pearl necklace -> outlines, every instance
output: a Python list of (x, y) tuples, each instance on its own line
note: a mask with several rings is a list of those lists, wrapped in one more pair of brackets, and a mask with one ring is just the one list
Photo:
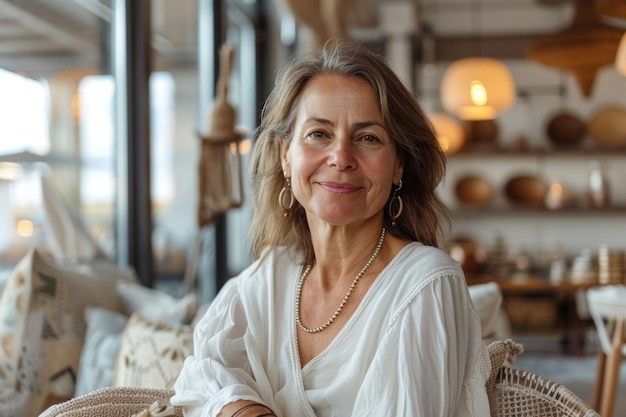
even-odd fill
[(341, 303), (330, 319), (324, 324), (316, 328), (308, 328), (301, 322), (300, 315), (300, 302), (303, 283), (313, 266), (309, 264), (303, 272), (300, 278), (297, 289), (297, 294), (295, 306), (295, 312), (296, 324), (304, 331), (308, 333), (318, 333), (324, 330), (331, 325), (341, 312), (350, 297), (358, 282), (380, 253), (385, 237), (385, 229), (383, 227), (380, 238), (372, 255), (364, 266), (354, 279), (349, 288)]

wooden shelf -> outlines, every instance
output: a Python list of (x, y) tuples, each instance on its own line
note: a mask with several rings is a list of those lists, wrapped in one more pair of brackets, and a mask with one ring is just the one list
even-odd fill
[(552, 282), (542, 276), (534, 275), (530, 275), (521, 277), (509, 276), (505, 277), (483, 274), (466, 274), (466, 280), (468, 285), (483, 284), (481, 283), (495, 282), (499, 285), (504, 295), (519, 294), (556, 293), (573, 293), (581, 289), (587, 289), (596, 286), (603, 285), (595, 281), (577, 282), (565, 280), (557, 282)]
[(477, 158), (501, 158), (506, 157), (523, 158), (574, 157), (583, 158), (591, 156), (598, 157), (626, 157), (626, 147), (622, 147), (613, 149), (597, 148), (569, 148), (565, 147), (559, 148), (538, 147), (534, 148), (520, 148), (488, 147), (478, 147), (474, 148), (464, 149), (456, 153), (448, 155), (448, 159)]
[(452, 217), (459, 218), (497, 216), (513, 216), (517, 215), (522, 216), (534, 215), (551, 216), (568, 216), (566, 215), (578, 216), (582, 215), (589, 216), (600, 216), (626, 214), (626, 206), (614, 206), (603, 208), (593, 208), (575, 207), (559, 209), (551, 209), (540, 207), (519, 207), (509, 206), (501, 207), (497, 206), (471, 207), (456, 206), (451, 208)]

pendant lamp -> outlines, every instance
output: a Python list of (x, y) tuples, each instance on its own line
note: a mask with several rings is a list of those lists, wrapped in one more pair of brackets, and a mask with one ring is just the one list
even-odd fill
[(594, 0), (579, 0), (576, 4), (575, 14), (571, 26), (559, 32), (542, 37), (529, 46), (526, 52), (528, 57), (543, 64), (568, 71), (574, 76), (585, 98), (591, 96), (596, 76), (600, 68), (614, 63), (620, 38), (624, 31), (608, 26), (603, 22)]
[[(623, 0), (595, 0), (594, 3), (596, 11), (603, 21), (608, 24), (615, 23), (616, 28), (623, 28), (625, 22), (626, 24), (626, 2)], [(621, 36), (621, 38), (615, 58), (615, 65), (617, 69), (622, 75), (626, 76), (626, 31)]]
[(594, 5), (597, 12), (600, 16), (608, 18), (615, 21), (616, 26), (622, 26), (621, 22), (626, 18), (626, 2), (623, 0), (594, 0)]
[(516, 94), (514, 81), (512, 76), (505, 64), (498, 60), (486, 57), (473, 57), (458, 60), (452, 63), (443, 75), (441, 86), (441, 96), (442, 104), (447, 111), (456, 115), (462, 120), (485, 120), (494, 119), (498, 114), (507, 109), (514, 103)]
[(626, 31), (622, 36), (617, 52), (615, 64), (617, 69), (622, 75), (626, 76)]
[(465, 142), (465, 133), (461, 125), (453, 118), (447, 114), (442, 112), (435, 112), (429, 115), (429, 117), (435, 131), (439, 143), (443, 151), (447, 154), (452, 154), (458, 152), (463, 146)]

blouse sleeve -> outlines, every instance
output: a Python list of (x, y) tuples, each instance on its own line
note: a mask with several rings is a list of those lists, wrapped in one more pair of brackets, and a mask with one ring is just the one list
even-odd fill
[(239, 400), (261, 401), (255, 389), (255, 382), (252, 377), (245, 345), (245, 336), (248, 323), (237, 288), (238, 278), (232, 278), (225, 285), (194, 329), (194, 354), (186, 359), (174, 387), (175, 393), (171, 400), (171, 404), (183, 406), (186, 417), (203, 417), (216, 416), (226, 404)]
[(396, 307), (395, 319), (388, 329), (366, 376), (357, 397), (353, 416), (379, 416), (384, 415), (426, 417), (446, 416), (465, 417), (480, 417), (490, 415), (485, 383), (489, 360), (481, 338), (479, 319), (472, 306), (462, 273), (451, 268), (435, 277), (426, 284), (417, 288), (408, 296), (404, 305)]

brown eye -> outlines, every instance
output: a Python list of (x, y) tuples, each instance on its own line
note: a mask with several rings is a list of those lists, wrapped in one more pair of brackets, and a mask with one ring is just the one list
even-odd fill
[(328, 136), (323, 132), (321, 131), (313, 131), (315, 132), (311, 132), (308, 136), (314, 139), (322, 139)]
[(380, 141), (378, 137), (371, 135), (365, 135), (360, 138), (360, 139), (362, 142), (371, 143), (379, 143)]

